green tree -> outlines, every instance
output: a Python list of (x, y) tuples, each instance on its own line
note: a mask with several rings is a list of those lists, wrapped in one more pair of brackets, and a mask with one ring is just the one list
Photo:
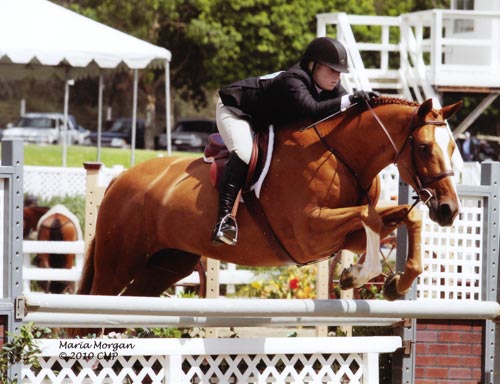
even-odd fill
[[(202, 87), (215, 89), (226, 83), (249, 76), (255, 76), (287, 68), (299, 58), (308, 42), (316, 35), (316, 14), (323, 12), (335, 12), (341, 10), (346, 12), (372, 14), (374, 10), (371, 0), (364, 0), (355, 4), (345, 1), (337, 1), (327, 6), (324, 1), (298, 0), (291, 3), (284, 0), (198, 0), (197, 5), (198, 14), (187, 23), (184, 38), (190, 43), (191, 49), (187, 50), (184, 44), (178, 49), (174, 36), (177, 31), (170, 28), (162, 28), (160, 45), (169, 46), (173, 54), (173, 66), (177, 69), (175, 82), (182, 81), (177, 85), (188, 87), (193, 93)], [(169, 26), (168, 22), (159, 25)]]
[[(203, 105), (206, 100), (206, 91), (216, 89), (222, 85), (237, 79), (285, 69), (299, 58), (308, 42), (316, 35), (316, 14), (324, 12), (344, 12), (358, 14), (374, 14), (373, 0), (361, 0), (356, 3), (345, 0), (338, 0), (328, 4), (321, 0), (297, 0), (291, 3), (285, 0), (136, 0), (124, 2), (111, 0), (84, 0), (64, 1), (60, 3), (80, 13), (140, 38), (167, 48), (172, 52), (171, 81), (177, 96), (192, 100), (196, 105)], [(142, 75), (141, 88), (146, 94), (155, 92), (161, 85), (163, 73), (159, 72)]]

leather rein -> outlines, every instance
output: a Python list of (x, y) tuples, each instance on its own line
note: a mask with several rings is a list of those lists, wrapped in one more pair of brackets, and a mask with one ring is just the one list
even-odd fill
[[(413, 134), (416, 129), (426, 125), (442, 126), (446, 125), (446, 121), (425, 121), (414, 125), (414, 120), (418, 110), (416, 109), (410, 121), (410, 127), (408, 135), (403, 144), (399, 149), (385, 126), (373, 109), (368, 101), (364, 100), (368, 109), (383, 131), (395, 152), (394, 164), (397, 166), (400, 162), (409, 173), (413, 175), (413, 179), (418, 190), (415, 201), (408, 211), (406, 215), (421, 201), (427, 205), (434, 196), (432, 192), (428, 187), (431, 183), (441, 180), (446, 177), (455, 175), (452, 169), (448, 170), (431, 175), (420, 177), (416, 164), (416, 160), (414, 148), (414, 138)], [(328, 143), (326, 139), (319, 131), (317, 127), (318, 121), (305, 129), (312, 127), (327, 150), (335, 156), (348, 170), (354, 177), (370, 205), (371, 203), (368, 192), (371, 187), (371, 183), (366, 189), (362, 186), (358, 175), (344, 158)], [(410, 172), (410, 168), (401, 156), (407, 145), (410, 145), (412, 165), (415, 172)]]

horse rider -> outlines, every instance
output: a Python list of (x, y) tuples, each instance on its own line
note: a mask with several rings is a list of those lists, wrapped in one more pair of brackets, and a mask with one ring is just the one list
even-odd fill
[(217, 222), (212, 234), (213, 244), (222, 243), (234, 246), (237, 242), (237, 224), (232, 212), (235, 201), (245, 182), (252, 149), (253, 134), (267, 128), (272, 124), (276, 126), (283, 123), (307, 119), (319, 120), (346, 108), (353, 103), (360, 102), (379, 95), (374, 92), (357, 91), (349, 95), (340, 83), (340, 73), (348, 73), (348, 61), (346, 49), (338, 40), (326, 37), (318, 37), (309, 43), (300, 61), (287, 70), (264, 76), (245, 79), (222, 88), (219, 92), (219, 98), (216, 109), (216, 118), (217, 126), (224, 142), (230, 152), (230, 156), (222, 176), (222, 181), (219, 194)]

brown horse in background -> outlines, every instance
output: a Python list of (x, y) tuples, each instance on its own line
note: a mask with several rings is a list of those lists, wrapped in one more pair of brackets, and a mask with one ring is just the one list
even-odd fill
[(261, 189), (260, 203), (277, 238), (290, 257), (284, 260), (274, 250), (244, 203), (237, 212), (240, 231), (237, 247), (217, 246), (210, 241), (217, 210), (217, 192), (210, 182), (208, 168), (202, 159), (178, 158), (160, 158), (141, 163), (118, 176), (106, 191), (98, 214), (95, 237), (89, 248), (78, 293), (96, 295), (158, 296), (177, 281), (191, 273), (202, 255), (223, 261), (252, 266), (276, 266), (288, 264), (305, 264), (322, 260), (344, 248), (359, 253), (367, 251), (365, 262), (345, 270), (341, 279), (342, 288), (358, 287), (381, 272), (378, 256), (380, 240), (402, 224), (407, 226), (409, 239), (408, 256), (404, 273), (397, 273), (387, 279), (384, 292), (386, 298), (393, 300), (406, 293), (422, 269), (420, 251), (421, 219), (417, 209), (411, 210), (409, 205), (377, 207), (380, 184), (377, 174), (390, 163), (396, 163), (401, 177), (426, 201), (432, 219), (442, 226), (452, 225), (460, 207), (453, 180), (451, 158), (455, 145), (445, 121), (459, 109), (461, 102), (438, 110), (432, 108), (432, 99), (420, 104), (397, 99), (384, 97), (370, 101), (371, 107), (356, 106), (303, 130), (311, 122), (303, 122), (277, 128), (273, 155), (268, 175)]
[(45, 207), (34, 205), (25, 205), (23, 211), (23, 239), (29, 239), (30, 235), (37, 230), (37, 226), (40, 219), (51, 207)]
[[(34, 204), (24, 206), (23, 214), (24, 218), (23, 232), (25, 240), (29, 238), (30, 233), (36, 231), (36, 240), (43, 241), (76, 241), (81, 237), (77, 225), (68, 210), (64, 206), (58, 205), (51, 207), (41, 207)], [(35, 265), (40, 268), (58, 268), (71, 269), (75, 264), (75, 254), (58, 254), (38, 253), (34, 260)], [(45, 293), (75, 293), (75, 283), (67, 281), (42, 281), (37, 284)]]

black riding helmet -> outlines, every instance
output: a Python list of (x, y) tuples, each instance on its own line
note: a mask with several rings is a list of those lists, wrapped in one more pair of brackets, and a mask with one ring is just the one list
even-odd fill
[(326, 37), (320, 37), (313, 40), (307, 47), (301, 61), (304, 63), (311, 61), (317, 62), (337, 71), (347, 73), (349, 72), (347, 65), (348, 62), (346, 49), (338, 40)]

